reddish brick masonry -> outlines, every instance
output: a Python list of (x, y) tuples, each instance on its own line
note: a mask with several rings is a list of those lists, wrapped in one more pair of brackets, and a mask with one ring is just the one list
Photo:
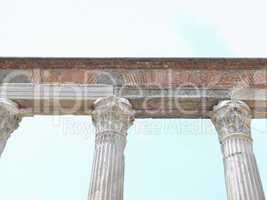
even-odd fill
[[(67, 83), (90, 84), (108, 84), (128, 86), (157, 87), (197, 87), (217, 89), (242, 88), (267, 88), (267, 59), (261, 58), (0, 58), (0, 78), (3, 83), (12, 72), (13, 79), (7, 81), (14, 82), (53, 83)], [(16, 78), (19, 74), (24, 77)]]

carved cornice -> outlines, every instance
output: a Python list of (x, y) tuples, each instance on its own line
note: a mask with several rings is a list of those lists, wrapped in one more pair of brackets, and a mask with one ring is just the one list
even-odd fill
[(21, 120), (21, 116), (19, 114), (19, 110), (17, 104), (7, 99), (1, 98), (0, 99), (0, 140), (6, 140), (15, 129), (17, 129)]
[(220, 141), (222, 142), (226, 139), (234, 137), (245, 138), (243, 139), (251, 140), (250, 123), (251, 125), (251, 111), (247, 104), (241, 101), (233, 100), (228, 100), (226, 101), (222, 101), (216, 106), (214, 108), (211, 118), (213, 122), (213, 123), (219, 134)]
[(134, 120), (134, 112), (130, 103), (127, 99), (114, 96), (109, 96), (111, 97), (106, 97), (98, 99), (94, 104), (94, 110), (92, 113), (92, 118), (94, 125), (95, 125), (97, 134), (103, 133), (103, 134), (108, 132), (111, 133), (118, 134), (127, 135), (127, 131), (128, 129), (132, 124)]
[(159, 69), (167, 69), (171, 68), (188, 69), (231, 69), (237, 69), (244, 68), (251, 69), (267, 67), (267, 58), (165, 58), (135, 58), (131, 57), (127, 58), (122, 58), (118, 57), (112, 58), (76, 58), (72, 57), (60, 58), (51, 57), (46, 58), (34, 57), (0, 57), (0, 68), (13, 69), (21, 69), (42, 68), (59, 69), (59, 68), (98, 69), (114, 68), (125, 69), (152, 69), (150, 68)]

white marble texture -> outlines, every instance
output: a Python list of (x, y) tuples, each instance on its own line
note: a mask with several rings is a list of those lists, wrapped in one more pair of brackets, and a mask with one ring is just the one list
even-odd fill
[(17, 105), (13, 102), (9, 100), (0, 98), (0, 158), (6, 146), (7, 142), (8, 139), (13, 131), (17, 129), (21, 120), (21, 118), (19, 115), (19, 111)]
[(6, 139), (2, 139), (1, 141), (0, 139), (0, 158), (6, 146), (7, 140)]
[(263, 189), (253, 149), (250, 127), (251, 119), (251, 112), (249, 107), (242, 101), (222, 101), (215, 107), (212, 116), (212, 120), (218, 132), (220, 142), (223, 156), (225, 174), (225, 178), (228, 200), (264, 200), (265, 198)]
[(92, 115), (93, 122), (96, 128), (95, 154), (93, 164), (89, 196), (89, 200), (123, 200), (124, 171), (124, 150), (126, 142), (127, 131), (134, 119), (134, 113), (129, 102), (125, 99), (113, 96), (105, 98), (101, 98), (95, 102), (95, 109)]

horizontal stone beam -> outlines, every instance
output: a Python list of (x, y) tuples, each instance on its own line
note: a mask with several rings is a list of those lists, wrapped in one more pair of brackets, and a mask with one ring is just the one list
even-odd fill
[(122, 87), (109, 85), (99, 85), (59, 84), (43, 84), (21, 83), (8, 83), (0, 85), (0, 97), (10, 99), (14, 101), (19, 105), (22, 115), (65, 115), (69, 114), (76, 115), (87, 115), (91, 113), (93, 103), (97, 98), (114, 95), (128, 98), (136, 112), (136, 118), (208, 118), (213, 106), (217, 104), (219, 100), (236, 99), (244, 101), (253, 109), (253, 118), (266, 118), (267, 112), (267, 89), (241, 89), (234, 92), (230, 90), (220, 89), (202, 89), (186, 88), (188, 89), (167, 88), (163, 89), (159, 88)]
[(218, 101), (228, 99), (237, 99), (245, 101), (252, 109), (254, 118), (266, 118), (267, 80), (267, 59), (259, 58), (230, 58), (226, 59), (220, 58), (108, 58), (0, 58), (0, 80), (2, 96), (6, 96), (17, 102), (25, 114), (70, 114), (81, 115), (90, 113), (93, 101), (99, 97), (113, 95), (124, 97), (129, 99), (137, 113), (137, 117), (177, 117), (194, 118), (199, 117), (204, 118), (209, 117), (209, 112)]

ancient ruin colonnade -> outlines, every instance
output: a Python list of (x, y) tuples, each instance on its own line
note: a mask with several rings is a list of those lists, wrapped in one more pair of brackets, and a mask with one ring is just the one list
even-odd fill
[(137, 118), (210, 118), (216, 128), (223, 159), (225, 179), (228, 200), (265, 200), (264, 192), (253, 149), (253, 137), (251, 133), (251, 119), (256, 118), (266, 118), (267, 98), (267, 80), (266, 76), (267, 60), (263, 59), (145, 59), (131, 59), (121, 58), (107, 59), (25, 58), (0, 58), (0, 79), (1, 83), (0, 90), (0, 156), (7, 147), (8, 139), (19, 126), (19, 123), (24, 116), (32, 116), (36, 114), (49, 115), (62, 115), (66, 114), (81, 115), (91, 115), (96, 130), (94, 159), (92, 168), (90, 188), (88, 200), (123, 200), (124, 170), (124, 151), (127, 141), (127, 131)]

